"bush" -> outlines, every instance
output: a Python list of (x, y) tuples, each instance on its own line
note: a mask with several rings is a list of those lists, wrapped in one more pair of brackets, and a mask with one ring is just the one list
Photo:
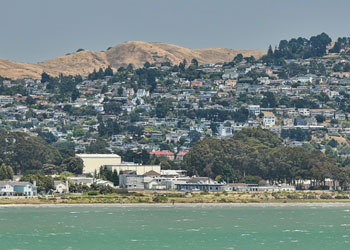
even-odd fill
[(145, 195), (142, 193), (133, 192), (131, 193), (130, 194), (130, 195), (138, 197), (141, 197)]
[(316, 199), (317, 198), (316, 195), (305, 195), (304, 194), (303, 199)]
[(168, 200), (168, 198), (163, 196), (157, 196), (153, 198), (153, 202), (160, 203), (169, 201)]
[(208, 189), (204, 189), (204, 191), (199, 194), (204, 195), (210, 194), (209, 193)]
[(289, 199), (299, 199), (300, 197), (296, 194), (288, 194), (287, 197)]
[(116, 192), (118, 194), (128, 194), (129, 193), (127, 189), (116, 189), (115, 193)]
[(168, 197), (181, 197), (179, 198), (184, 197), (185, 197), (185, 194), (183, 193), (170, 193), (169, 192)]
[(322, 194), (320, 195), (320, 199), (333, 199), (332, 195), (324, 193), (325, 194)]
[(88, 194), (90, 196), (94, 196), (98, 195), (98, 192), (96, 191), (89, 191)]
[(349, 197), (345, 195), (338, 195), (333, 198), (337, 199), (349, 199)]

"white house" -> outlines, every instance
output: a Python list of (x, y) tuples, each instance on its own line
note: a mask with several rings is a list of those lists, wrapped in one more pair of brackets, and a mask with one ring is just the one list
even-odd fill
[(307, 108), (298, 108), (298, 113), (303, 116), (310, 116), (310, 110)]
[(10, 196), (14, 195), (15, 191), (14, 193), (14, 187), (11, 185), (10, 185), (8, 181), (0, 181), (0, 196)]
[(68, 193), (69, 191), (69, 186), (68, 181), (64, 182), (60, 181), (54, 181), (55, 192), (58, 193), (62, 194), (63, 193)]
[(263, 125), (266, 127), (271, 127), (275, 125), (275, 121), (276, 121), (275, 115), (271, 112), (263, 112), (264, 114), (263, 121)]
[(256, 115), (254, 116), (258, 116), (260, 113), (260, 105), (250, 105), (249, 104), (248, 109), (250, 113)]

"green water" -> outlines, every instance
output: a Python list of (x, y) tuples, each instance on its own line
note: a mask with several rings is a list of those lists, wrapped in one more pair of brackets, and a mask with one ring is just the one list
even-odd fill
[(38, 207), (10, 207), (0, 208), (0, 249), (167, 249), (281, 249), (350, 249), (350, 206), (253, 206), (231, 207), (224, 206), (210, 207), (205, 206), (181, 207)]

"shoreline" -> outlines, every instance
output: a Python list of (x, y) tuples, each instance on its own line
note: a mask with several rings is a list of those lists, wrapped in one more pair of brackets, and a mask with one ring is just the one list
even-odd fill
[(177, 203), (173, 204), (169, 203), (146, 203), (142, 204), (134, 203), (115, 204), (101, 203), (92, 203), (70, 204), (64, 204), (60, 203), (56, 204), (18, 204), (0, 204), (0, 209), (5, 208), (17, 208), (26, 207), (30, 208), (39, 207), (55, 208), (72, 207), (112, 207), (119, 208), (145, 208), (149, 207), (162, 208), (190, 207), (233, 207), (231, 208), (240, 207), (350, 207), (350, 203), (344, 202), (319, 202), (313, 203), (311, 202), (307, 203), (299, 202), (294, 203)]

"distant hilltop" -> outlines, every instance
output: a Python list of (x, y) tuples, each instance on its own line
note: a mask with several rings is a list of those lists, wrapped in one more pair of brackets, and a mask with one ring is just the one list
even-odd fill
[(65, 75), (86, 75), (90, 73), (95, 69), (111, 67), (115, 70), (122, 66), (126, 66), (130, 64), (137, 68), (141, 67), (147, 62), (152, 63), (160, 63), (169, 62), (176, 65), (185, 60), (190, 63), (194, 57), (201, 64), (205, 64), (231, 61), (239, 53), (246, 57), (253, 56), (257, 59), (266, 54), (266, 50), (240, 50), (220, 48), (196, 49), (190, 49), (175, 45), (166, 43), (151, 42), (131, 41), (109, 48), (105, 51), (101, 52), (97, 52), (79, 49), (77, 52), (45, 61), (37, 64), (23, 63), (15, 62), (3, 59), (0, 59), (0, 76), (16, 79), (23, 78), (28, 78), (39, 79), (44, 71), (53, 76), (57, 76), (61, 73)]

